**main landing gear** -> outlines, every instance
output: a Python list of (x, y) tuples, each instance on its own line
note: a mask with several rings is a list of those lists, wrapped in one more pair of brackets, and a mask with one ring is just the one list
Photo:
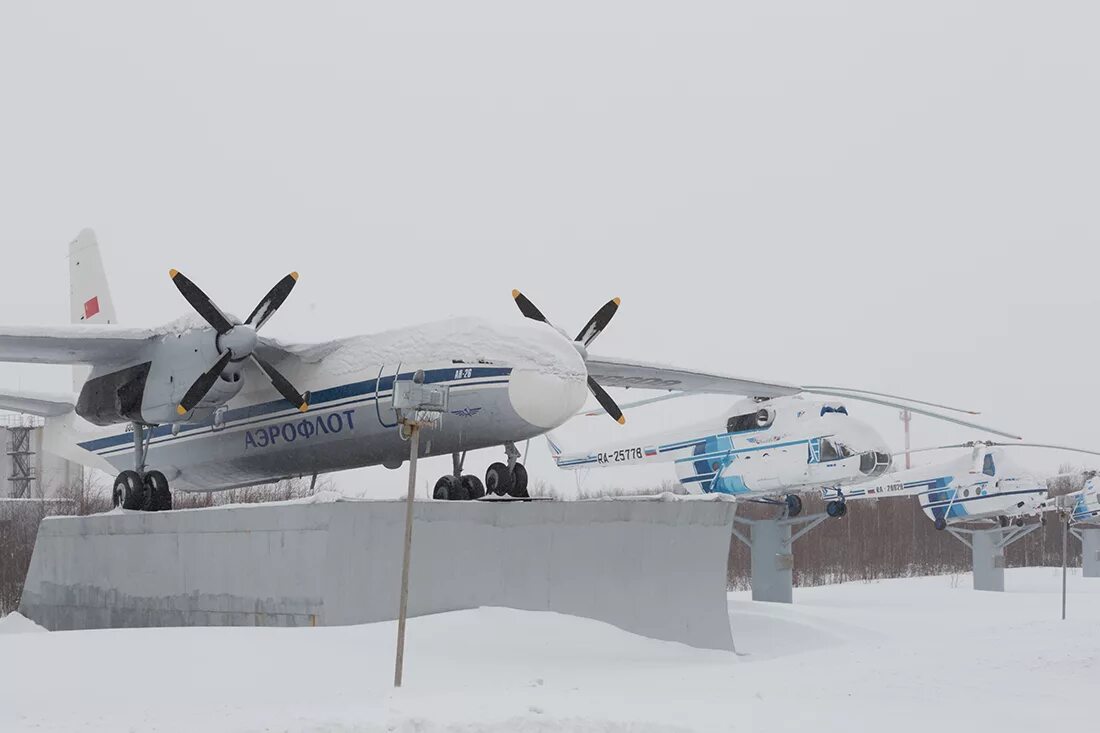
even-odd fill
[(843, 495), (838, 493), (838, 499), (829, 501), (826, 505), (826, 512), (829, 517), (837, 518), (844, 517), (847, 513), (847, 506), (846, 501)]
[(793, 518), (799, 516), (803, 509), (803, 504), (800, 496), (796, 494), (790, 494), (785, 497), (785, 501), (788, 517)]
[(520, 454), (513, 443), (506, 443), (505, 448), (507, 463), (495, 462), (487, 470), (484, 484), (475, 475), (462, 475), (466, 452), (453, 454), (453, 474), (441, 477), (436, 483), (433, 492), (433, 498), (440, 500), (473, 500), (480, 499), (488, 495), (505, 496), (516, 498), (529, 498), (527, 470), (518, 461)]
[(172, 496), (167, 478), (160, 470), (145, 471), (145, 465), (152, 433), (144, 424), (133, 423), (135, 454), (135, 470), (127, 470), (120, 473), (115, 480), (112, 493), (112, 505), (129, 510), (150, 511), (172, 510)]

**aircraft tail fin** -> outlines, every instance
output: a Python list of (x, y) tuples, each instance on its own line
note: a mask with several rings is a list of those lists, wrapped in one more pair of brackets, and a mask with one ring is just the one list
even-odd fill
[(557, 465), (564, 452), (561, 444), (557, 438), (552, 432), (549, 432), (544, 435), (553, 459)]
[[(96, 235), (92, 229), (86, 228), (81, 231), (69, 246), (70, 313), (72, 324), (112, 324), (117, 323), (114, 305), (102, 260)], [(73, 392), (79, 392), (90, 371), (89, 367), (77, 365), (73, 369)]]

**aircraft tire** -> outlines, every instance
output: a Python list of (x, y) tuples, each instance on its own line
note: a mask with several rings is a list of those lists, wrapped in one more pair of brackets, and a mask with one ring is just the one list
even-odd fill
[(437, 500), (449, 500), (453, 499), (454, 488), (459, 482), (451, 475), (445, 475), (437, 481), (433, 490), (433, 498)]
[(154, 470), (146, 473), (143, 480), (145, 496), (145, 511), (164, 511), (172, 509), (172, 497), (167, 478), (162, 472)]
[(504, 463), (497, 462), (490, 465), (487, 470), (484, 484), (487, 492), (500, 496), (508, 495), (512, 489), (513, 477)]
[(460, 484), (466, 489), (468, 495), (468, 499), (475, 500), (482, 498), (487, 494), (483, 483), (476, 475), (463, 475), (460, 480)]
[(946, 529), (947, 524), (943, 517), (935, 519), (934, 524), (935, 529), (941, 531)]
[(113, 495), (118, 496), (122, 508), (129, 510), (138, 510), (142, 508), (144, 491), (141, 478), (136, 471), (124, 471), (116, 477)]
[(837, 518), (842, 517), (846, 514), (846, 503), (840, 501), (834, 500), (828, 502), (826, 505), (826, 512), (829, 517)]
[(794, 518), (800, 515), (803, 509), (803, 503), (800, 496), (796, 494), (790, 494), (785, 497), (788, 513), (788, 517)]
[(512, 485), (508, 492), (509, 495), (515, 498), (529, 498), (528, 488), (528, 474), (524, 466), (520, 463), (516, 463), (513, 469), (512, 476), (513, 480)]

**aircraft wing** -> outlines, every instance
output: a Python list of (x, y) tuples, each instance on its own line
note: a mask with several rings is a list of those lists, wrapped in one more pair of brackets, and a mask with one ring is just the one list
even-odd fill
[(0, 390), (0, 410), (7, 410), (44, 417), (55, 417), (65, 414), (74, 409), (75, 400), (72, 395), (51, 395), (39, 393), (23, 392), (18, 393)]
[(68, 326), (0, 326), (0, 362), (42, 363), (53, 364), (104, 364), (125, 363), (137, 357), (139, 353), (157, 334), (154, 330), (126, 328), (108, 325), (77, 324)]
[(590, 355), (586, 362), (589, 373), (601, 386), (610, 387), (649, 389), (704, 394), (725, 394), (767, 398), (796, 395), (804, 391), (799, 386), (777, 382), (768, 382), (692, 370), (660, 364)]

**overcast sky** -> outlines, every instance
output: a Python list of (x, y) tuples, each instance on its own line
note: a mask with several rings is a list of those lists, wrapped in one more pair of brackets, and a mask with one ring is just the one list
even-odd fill
[[(320, 340), (459, 315), (520, 319), (509, 290), (520, 287), (559, 325), (573, 332), (610, 296), (622, 296), (622, 308), (593, 351), (763, 378), (884, 390), (981, 409), (985, 420), (1034, 440), (1100, 448), (1095, 380), (1100, 179), (1100, 6), (1089, 2), (806, 2), (777, 3), (298, 3), (3, 3), (0, 7), (0, 247), (5, 286), (0, 292), (5, 323), (64, 323), (67, 318), (66, 244), (86, 225), (98, 232), (121, 322), (155, 326), (188, 310), (166, 275), (171, 266), (184, 271), (228, 310), (245, 314), (279, 277), (296, 268), (303, 279), (266, 332), (285, 339)], [(694, 398), (636, 410), (624, 429), (604, 417), (561, 429), (568, 446), (627, 431), (638, 433), (727, 408), (729, 398)], [(11, 387), (64, 389), (67, 369), (2, 365), (0, 379)], [(341, 478), (341, 486), (379, 496), (400, 486), (404, 477), (378, 468)], [(589, 484), (647, 485), (673, 474), (668, 467), (593, 474)], [(914, 444), (978, 437), (974, 433), (917, 417)], [(857, 409), (895, 445), (902, 441), (897, 411), (871, 406)], [(533, 441), (532, 476), (572, 487)], [(1054, 470), (1066, 457), (1035, 451), (1019, 458), (1037, 470)], [(422, 482), (447, 470), (448, 460), (424, 463)], [(496, 452), (470, 456), (470, 468), (481, 474)]]

